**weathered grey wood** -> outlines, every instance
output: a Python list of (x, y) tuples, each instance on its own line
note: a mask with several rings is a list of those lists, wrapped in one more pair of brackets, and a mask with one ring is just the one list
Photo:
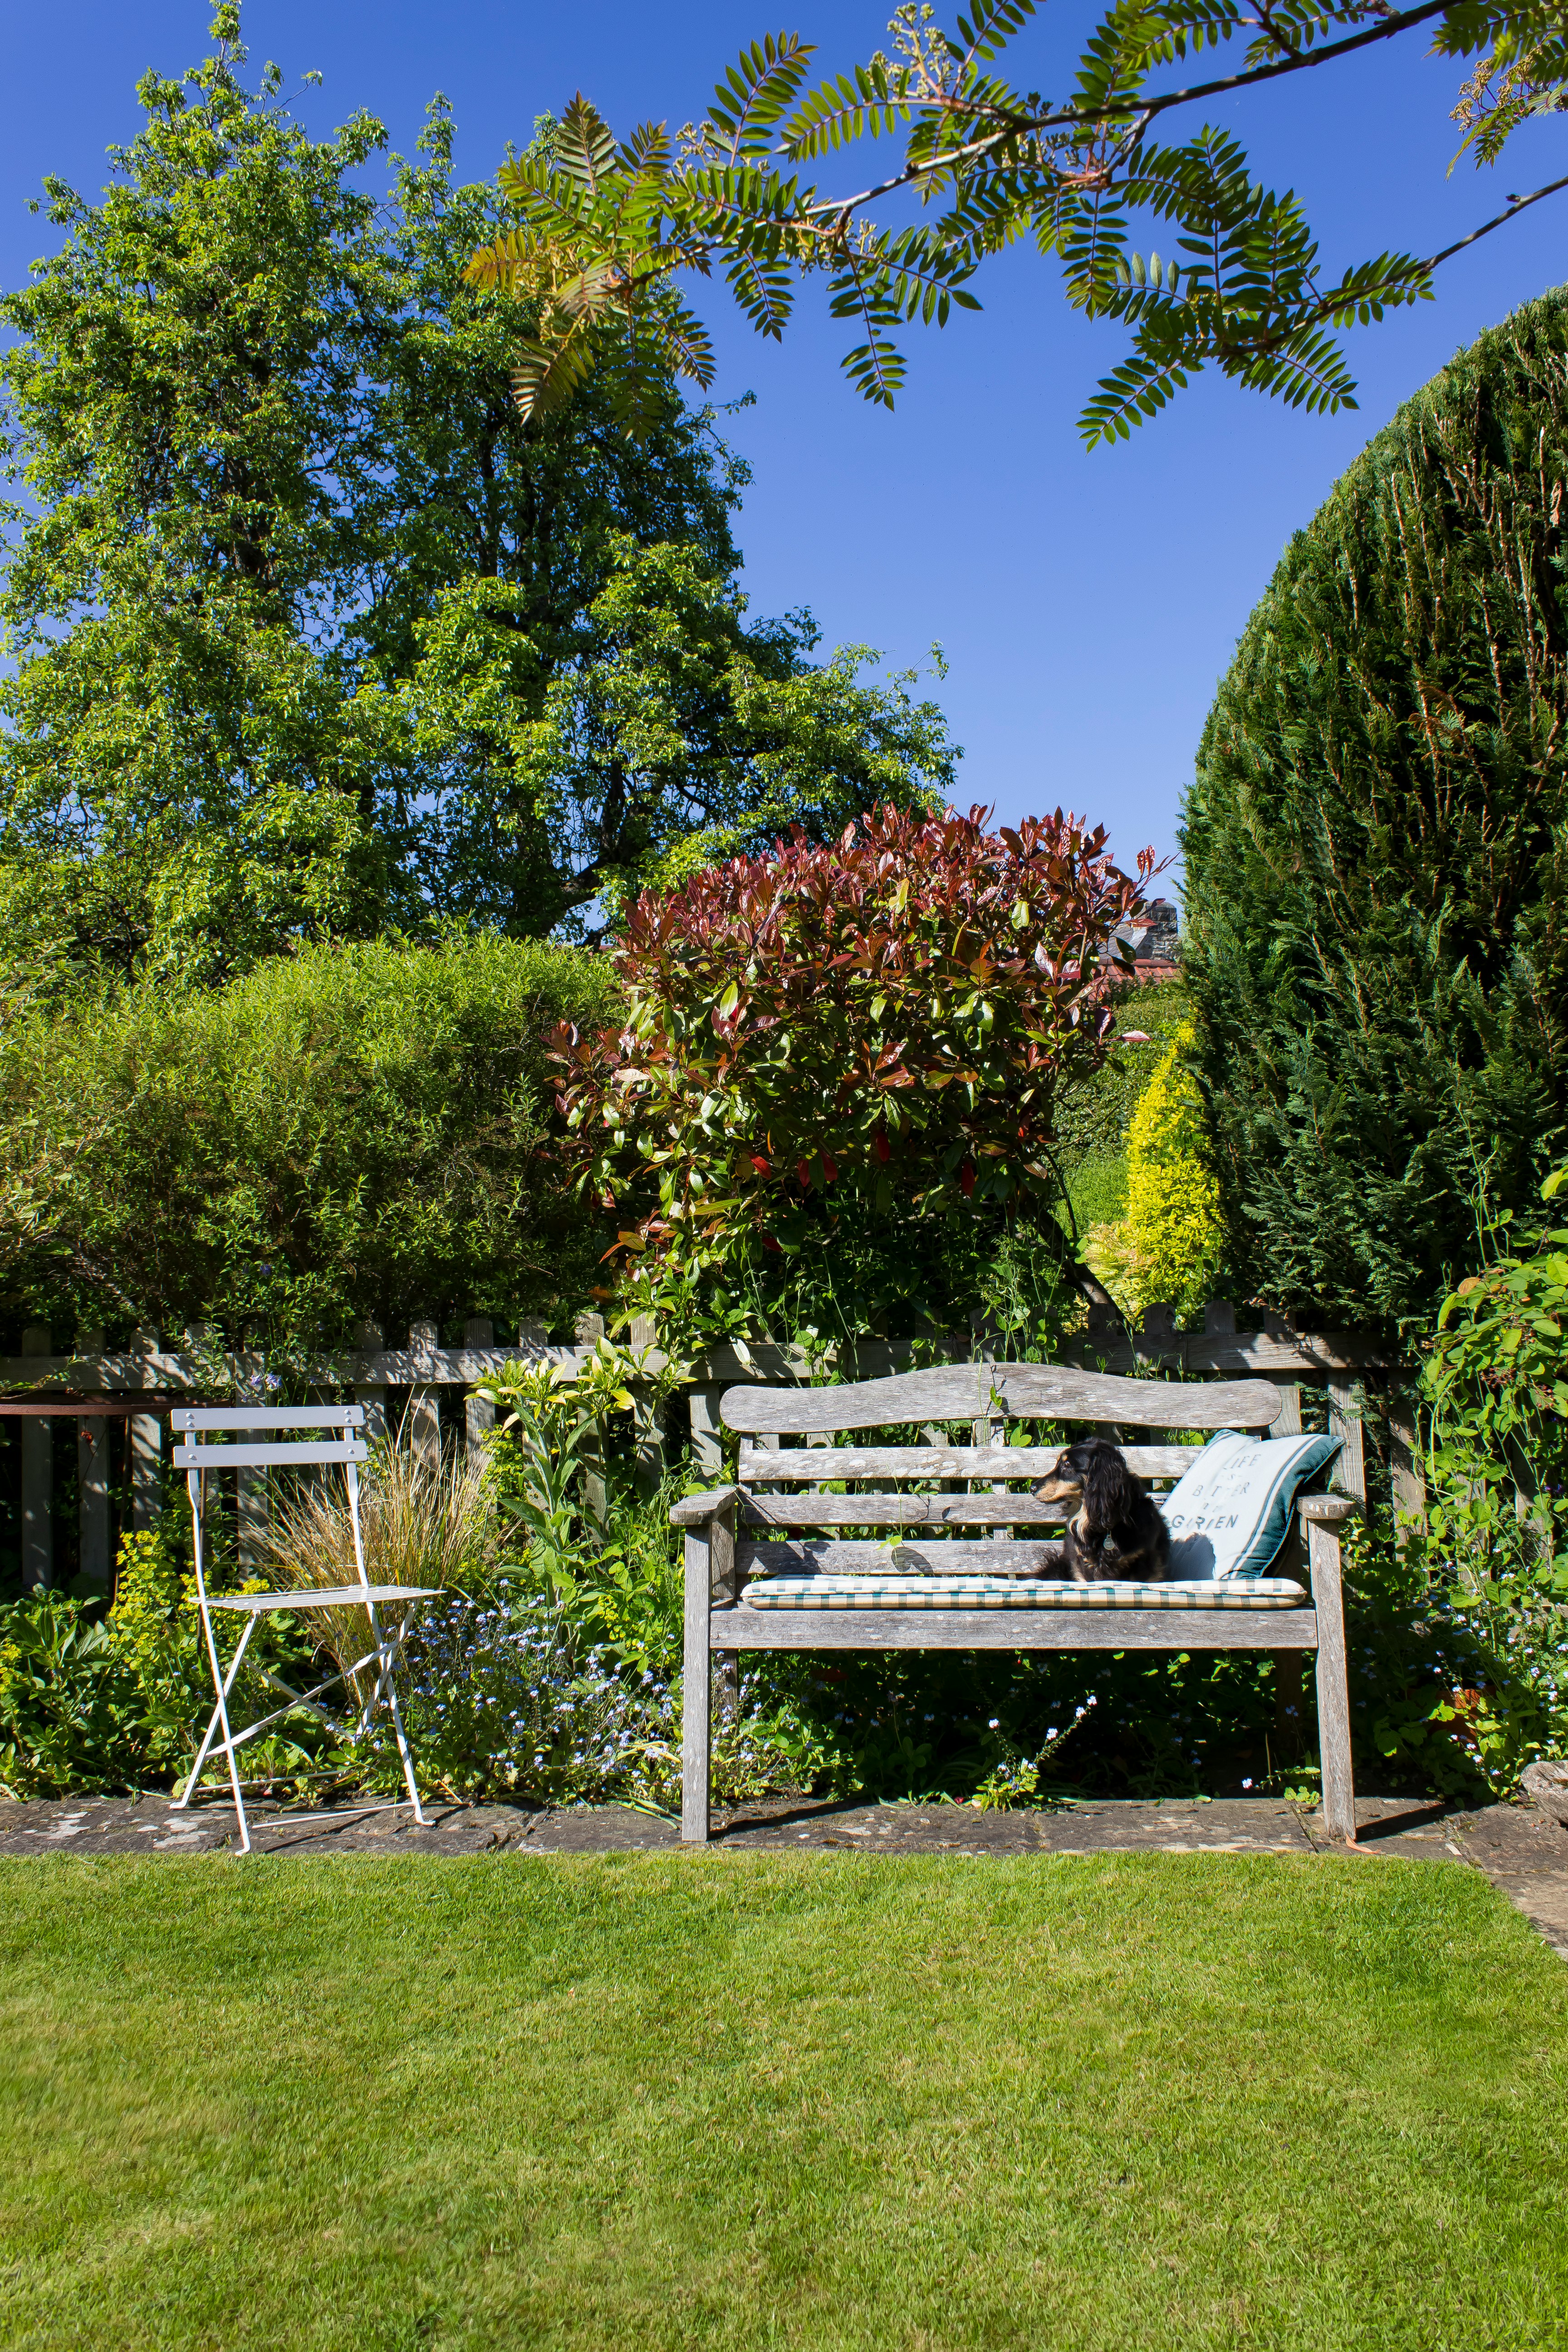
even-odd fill
[[(30, 1417), (23, 1421), (21, 1431), (21, 1560), (23, 1585), (29, 1590), (47, 1589), (54, 1582), (53, 1505), (53, 1421)], [(50, 1356), (51, 1338), (47, 1327), (31, 1327), (24, 1331), (22, 1369), (18, 1384), (38, 1377), (37, 1362)]]
[[(1329, 1371), (1409, 1370), (1409, 1360), (1378, 1336), (1347, 1332), (1301, 1335), (1274, 1332), (1179, 1334), (1154, 1341), (1087, 1333), (1063, 1346), (1063, 1364), (1121, 1375), (1157, 1362), (1169, 1375), (1261, 1374), (1279, 1380), (1322, 1380)], [(574, 1364), (603, 1331), (602, 1317), (581, 1318), (574, 1345), (550, 1344), (531, 1326), (512, 1348), (393, 1349), (363, 1343), (321, 1360), (319, 1379), (357, 1386), (468, 1386), (521, 1355)], [(149, 1354), (129, 1350), (107, 1350), (96, 1367), (62, 1354), (39, 1364), (23, 1357), (0, 1358), (0, 1385), (15, 1385), (42, 1378), (68, 1387), (81, 1386), (89, 1370), (106, 1390), (196, 1386), (196, 1367), (179, 1350)], [(820, 1366), (805, 1349), (756, 1342), (742, 1356), (730, 1348), (717, 1349), (690, 1368), (700, 1384), (727, 1386), (738, 1381), (802, 1383), (815, 1381)], [(839, 1352), (836, 1366), (841, 1376), (880, 1377), (911, 1365), (914, 1343), (871, 1341)], [(647, 1359), (650, 1376), (666, 1371), (668, 1359), (656, 1348)], [(967, 1336), (950, 1343), (963, 1361), (969, 1354)], [(974, 1419), (968, 1409), (954, 1418)]]
[(721, 1409), (726, 1426), (748, 1433), (803, 1433), (812, 1430), (864, 1428), (925, 1420), (972, 1422), (997, 1403), (1009, 1417), (1134, 1423), (1188, 1428), (1267, 1427), (1278, 1412), (1277, 1394), (1270, 1383), (1254, 1381), (1195, 1384), (1140, 1382), (1056, 1366), (1000, 1364), (928, 1368), (884, 1380), (788, 1391), (741, 1386), (725, 1391)]
[(1354, 1843), (1356, 1834), (1353, 1773), (1350, 1727), (1346, 1650), (1343, 1622), (1340, 1540), (1332, 1527), (1314, 1517), (1308, 1524), (1312, 1594), (1319, 1630), (1315, 1672), (1323, 1813), (1330, 1835)]
[(1059, 1572), (1061, 1546), (1056, 1543), (1022, 1540), (1008, 1542), (971, 1542), (950, 1538), (932, 1541), (882, 1543), (862, 1540), (741, 1540), (736, 1549), (742, 1574), (837, 1574), (938, 1577), (959, 1575), (1053, 1576)]
[(438, 1332), (436, 1323), (423, 1319), (410, 1325), (409, 1349), (412, 1371), (407, 1423), (408, 1442), (411, 1451), (431, 1469), (440, 1469), (442, 1453), (439, 1411), (439, 1386), (447, 1384), (437, 1380), (435, 1360), (438, 1350)]
[(711, 1678), (710, 1634), (710, 1543), (708, 1534), (688, 1532), (684, 1539), (685, 1616), (682, 1712), (682, 1840), (706, 1845), (710, 1836)]
[(1144, 1648), (1164, 1650), (1311, 1648), (1318, 1641), (1319, 1614), (1310, 1609), (1247, 1612), (987, 1610), (917, 1612), (752, 1610), (742, 1601), (738, 1608), (714, 1612), (710, 1639), (713, 1649), (805, 1651), (848, 1650), (1112, 1650)]
[(1391, 1461), (1391, 1479), (1397, 1543), (1407, 1541), (1412, 1526), (1425, 1522), (1426, 1498), (1424, 1463), (1415, 1408), (1405, 1391), (1396, 1389), (1389, 1392), (1387, 1418)]
[[(476, 1454), (482, 1451), (495, 1426), (496, 1410), (492, 1398), (469, 1392), (465, 1401), (465, 1442), (468, 1449)], [(467, 1348), (489, 1350), (494, 1344), (493, 1320), (489, 1318), (469, 1318), (465, 1322), (464, 1341)]]
[[(83, 1419), (78, 1422), (79, 1551), (78, 1586), (85, 1592), (107, 1593), (110, 1580), (110, 1431), (106, 1421)], [(84, 1354), (99, 1355), (103, 1350), (105, 1335), (101, 1329), (90, 1329), (81, 1333), (79, 1345)]]
[[(938, 1444), (879, 1448), (839, 1448), (808, 1453), (805, 1448), (763, 1455), (743, 1441), (740, 1449), (738, 1475), (742, 1485), (866, 1480), (995, 1479), (1037, 1483), (1053, 1474), (1063, 1447), (950, 1446)], [(1177, 1479), (1192, 1467), (1201, 1449), (1193, 1446), (1128, 1446), (1121, 1449), (1131, 1469), (1146, 1480)]]
[[(361, 1381), (353, 1390), (354, 1400), (364, 1410), (364, 1435), (374, 1445), (387, 1443), (387, 1403), (388, 1383), (383, 1380)], [(380, 1351), (384, 1336), (381, 1328), (373, 1321), (364, 1320), (356, 1327), (356, 1339), (361, 1349), (373, 1354)]]
[(1215, 1300), (1207, 1303), (1205, 1308), (1205, 1333), (1206, 1337), (1231, 1336), (1237, 1332), (1236, 1308), (1229, 1301)]
[(1378, 1336), (1344, 1331), (1311, 1335), (1267, 1330), (1262, 1332), (1174, 1334), (1163, 1338), (1091, 1338), (1089, 1334), (1064, 1343), (1063, 1360), (1120, 1373), (1152, 1360), (1173, 1374), (1252, 1373), (1270, 1377), (1321, 1379), (1328, 1370), (1390, 1370), (1407, 1360)]
[[(162, 1454), (163, 1423), (157, 1414), (140, 1414), (132, 1419), (130, 1438), (132, 1525), (136, 1532), (153, 1528), (163, 1508)], [(132, 1347), (138, 1353), (153, 1359), (159, 1354), (159, 1335), (152, 1328), (140, 1328), (132, 1334)]]
[(1332, 1483), (1336, 1490), (1352, 1498), (1364, 1509), (1366, 1499), (1363, 1394), (1359, 1382), (1340, 1374), (1328, 1379), (1329, 1433), (1342, 1440), (1342, 1450), (1332, 1470)]
[[(578, 1453), (584, 1474), (584, 1515), (590, 1538), (602, 1547), (608, 1517), (604, 1424), (595, 1423)], [(574, 1334), (579, 1358), (593, 1351), (605, 1335), (605, 1318), (595, 1314), (584, 1314), (575, 1318)], [(562, 1351), (549, 1350), (552, 1356)]]
[(741, 1489), (734, 1486), (727, 1486), (684, 1497), (671, 1507), (669, 1517), (671, 1526), (685, 1528), (700, 1526), (727, 1505), (732, 1505), (740, 1496)]
[(1309, 1495), (1298, 1498), (1296, 1508), (1302, 1521), (1331, 1527), (1336, 1527), (1358, 1514), (1361, 1507), (1349, 1496)]
[[(645, 1499), (656, 1491), (664, 1475), (668, 1451), (668, 1401), (645, 1390), (634, 1390), (633, 1418), (636, 1486)], [(649, 1360), (657, 1343), (657, 1321), (651, 1315), (633, 1318), (628, 1339), (633, 1355)]]
[(1061, 1526), (1069, 1513), (1063, 1503), (1041, 1503), (1028, 1494), (980, 1492), (973, 1494), (857, 1494), (853, 1495), (785, 1494), (747, 1495), (742, 1516), (748, 1524), (782, 1526), (1002, 1527), (1031, 1525)]
[[(711, 1522), (710, 1568), (711, 1598), (714, 1603), (731, 1607), (741, 1598), (742, 1581), (734, 1523), (735, 1506), (732, 1502), (721, 1507)], [(721, 1649), (715, 1654), (713, 1699), (721, 1721), (730, 1726), (739, 1718), (740, 1654), (734, 1649)]]
[(689, 1393), (692, 1466), (698, 1475), (716, 1479), (722, 1475), (722, 1440), (720, 1415), (721, 1390), (715, 1386), (694, 1388)]
[(1300, 1383), (1293, 1380), (1280, 1379), (1276, 1383), (1279, 1398), (1279, 1409), (1270, 1433), (1275, 1436), (1297, 1435), (1302, 1433)]
[(711, 1692), (710, 1649), (733, 1649), (734, 1643), (710, 1643), (710, 1631), (715, 1580), (727, 1591), (734, 1590), (733, 1502), (719, 1509), (704, 1531), (686, 1535), (684, 1548), (685, 1585), (682, 1722), (682, 1839), (705, 1845), (710, 1835)]

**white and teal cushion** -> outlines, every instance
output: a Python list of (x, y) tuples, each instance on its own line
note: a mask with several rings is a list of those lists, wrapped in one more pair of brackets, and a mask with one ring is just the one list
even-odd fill
[(1211, 1580), (1218, 1583), (1261, 1578), (1285, 1542), (1297, 1494), (1321, 1473), (1338, 1453), (1342, 1441), (1334, 1437), (1302, 1435), (1261, 1440), (1222, 1431), (1195, 1455), (1193, 1465), (1170, 1492), (1157, 1499), (1172, 1538), (1170, 1564), (1173, 1575), (1183, 1580)]
[(1081, 1611), (1129, 1609), (1225, 1611), (1298, 1607), (1306, 1602), (1304, 1588), (1291, 1580), (1259, 1579), (1226, 1582), (1205, 1580), (1171, 1583), (1048, 1581), (979, 1574), (866, 1576), (826, 1572), (804, 1576), (773, 1576), (751, 1580), (745, 1587), (742, 1605), (760, 1610), (900, 1610), (1008, 1609)]

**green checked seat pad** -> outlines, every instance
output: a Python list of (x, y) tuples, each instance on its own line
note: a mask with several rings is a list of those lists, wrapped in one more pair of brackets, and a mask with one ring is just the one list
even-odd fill
[(1303, 1587), (1290, 1580), (1256, 1578), (1219, 1583), (1212, 1581), (1158, 1583), (1107, 1581), (1089, 1584), (975, 1575), (863, 1577), (828, 1572), (804, 1576), (768, 1576), (747, 1584), (742, 1604), (757, 1610), (889, 1610), (1013, 1609), (1084, 1611), (1116, 1609), (1235, 1611), (1295, 1608), (1308, 1601)]

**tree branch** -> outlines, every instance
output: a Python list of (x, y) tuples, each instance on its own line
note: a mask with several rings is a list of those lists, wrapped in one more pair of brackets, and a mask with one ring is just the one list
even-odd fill
[[(1263, 67), (1178, 90), (1034, 117), (1017, 116), (984, 137), (935, 157), (908, 165), (900, 174), (849, 197), (819, 203), (805, 208), (807, 217), (844, 215), (978, 156), (1007, 138), (1106, 122), (1119, 116), (1138, 116), (1145, 121), (1172, 109), (1214, 96), (1226, 95), (1326, 63), (1386, 40), (1448, 11), (1452, 0), (1424, 0), (1424, 5), (1390, 16), (1345, 39), (1307, 51), (1298, 52)], [(776, 151), (794, 162), (787, 147)], [(919, 105), (906, 97), (899, 103)]]

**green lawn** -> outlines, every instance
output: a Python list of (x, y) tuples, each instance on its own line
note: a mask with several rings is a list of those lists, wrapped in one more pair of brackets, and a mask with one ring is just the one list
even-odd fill
[(1456, 1865), (1160, 1855), (988, 1862), (824, 1855), (606, 1859), (46, 1860), (1, 1864), (0, 2339), (10, 2352), (46, 2347), (1344, 2347), (1464, 2352), (1568, 2344), (1568, 1972), (1482, 1880)]

